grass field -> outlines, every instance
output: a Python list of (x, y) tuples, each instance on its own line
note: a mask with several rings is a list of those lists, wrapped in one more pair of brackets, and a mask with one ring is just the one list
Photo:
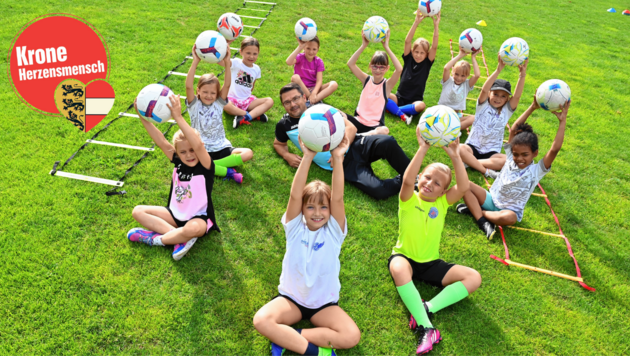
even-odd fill
[[(225, 117), (227, 135), (234, 145), (254, 149), (254, 160), (241, 168), (246, 181), (242, 186), (217, 180), (213, 196), (220, 232), (202, 238), (181, 262), (173, 262), (170, 250), (130, 243), (124, 234), (137, 224), (130, 215), (134, 205), (164, 205), (168, 196), (171, 165), (159, 152), (152, 153), (125, 179), (126, 196), (105, 197), (107, 186), (47, 175), (55, 161), (67, 159), (82, 143), (120, 111), (124, 111), (142, 87), (159, 80), (188, 54), (196, 35), (214, 27), (220, 14), (240, 8), (240, 1), (170, 3), (162, 1), (7, 1), (1, 3), (0, 49), (8, 54), (12, 39), (24, 24), (46, 13), (70, 13), (90, 21), (106, 39), (110, 57), (109, 81), (116, 92), (116, 103), (107, 119), (86, 135), (64, 120), (34, 113), (18, 99), (5, 75), (0, 80), (0, 97), (3, 109), (0, 124), (0, 291), (0, 354), (269, 354), (269, 342), (251, 326), (254, 313), (276, 294), (285, 246), (281, 222), (294, 172), (273, 150), (274, 125), (283, 113), (277, 94), (293, 72), (284, 62), (294, 47), (293, 24), (304, 15), (317, 21), (322, 45), (319, 55), (326, 61), (325, 80), (337, 80), (340, 89), (326, 102), (343, 110), (353, 112), (362, 87), (344, 64), (361, 43), (358, 33), (365, 19), (376, 14), (386, 17), (392, 29), (391, 48), (401, 54), (417, 1), (363, 1), (281, 0), (256, 36), (263, 45), (258, 63), (264, 72), (253, 93), (259, 97), (271, 96), (277, 102), (268, 115), (272, 122), (231, 130), (231, 117)], [(519, 36), (529, 41), (531, 55), (524, 95), (511, 123), (526, 109), (537, 86), (547, 79), (561, 78), (571, 85), (573, 98), (564, 145), (550, 172), (542, 181), (579, 262), (585, 282), (598, 290), (594, 294), (579, 287), (578, 283), (503, 265), (487, 257), (491, 254), (503, 257), (501, 239), (488, 243), (471, 219), (449, 210), (441, 247), (442, 259), (475, 268), (482, 274), (483, 285), (467, 299), (438, 313), (433, 322), (445, 338), (431, 354), (625, 354), (629, 353), (630, 314), (630, 223), (630, 157), (627, 140), (630, 133), (630, 81), (628, 59), (630, 17), (605, 12), (608, 7), (624, 10), (624, 2), (535, 0), (527, 2), (453, 0), (444, 2), (438, 53), (424, 96), (429, 106), (438, 103), (442, 67), (450, 58), (448, 40), (483, 18), (489, 25), (481, 29), (488, 63), (492, 72), (498, 62), (492, 54), (507, 37)], [(386, 265), (398, 233), (397, 200), (375, 201), (348, 184), (345, 198), (349, 232), (341, 253), (341, 304), (363, 332), (361, 342), (351, 350), (339, 350), (338, 354), (414, 354), (415, 338), (405, 325), (409, 314), (392, 284)], [(508, 230), (507, 238), (513, 260), (572, 275), (576, 272), (562, 239)], [(143, 154), (139, 151), (90, 144), (63, 170), (115, 180)], [(151, 143), (138, 120), (122, 117), (98, 138), (102, 140), (144, 146)], [(543, 199), (531, 197), (521, 227), (556, 232), (555, 224)], [(540, 137), (541, 153), (549, 149), (558, 125), (554, 115), (539, 111), (529, 120)], [(418, 149), (413, 128), (387, 115), (386, 123), (409, 157)], [(171, 77), (164, 83), (178, 93), (184, 93), (184, 77)], [(442, 150), (431, 150), (424, 161), (450, 163)], [(308, 178), (330, 182), (331, 174), (314, 166)], [(372, 44), (358, 62), (365, 71), (372, 52), (382, 47)], [(416, 35), (431, 38), (432, 27), (429, 20), (422, 23)], [(438, 289), (418, 283), (420, 294), (430, 300)], [(518, 70), (506, 67), (501, 77), (516, 83)], [(395, 173), (381, 161), (374, 168), (384, 178)], [(219, 71), (221, 67), (201, 64), (198, 73)], [(469, 171), (471, 181), (481, 184), (482, 176)], [(6, 74), (7, 58), (1, 57), (0, 70)], [(189, 61), (178, 71), (187, 72)]]

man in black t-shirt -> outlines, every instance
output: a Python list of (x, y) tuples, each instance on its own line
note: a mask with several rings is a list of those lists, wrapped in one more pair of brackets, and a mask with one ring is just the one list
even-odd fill
[[(351, 143), (344, 160), (344, 173), (345, 179), (367, 194), (377, 199), (384, 199), (399, 193), (402, 183), (402, 176), (410, 161), (393, 137), (387, 135), (389, 131), (386, 127), (380, 127), (370, 132), (356, 136), (356, 129), (347, 118), (347, 114), (343, 113), (346, 127), (345, 133)], [(298, 167), (301, 161), (301, 156), (289, 152), (288, 141), (292, 142), (300, 150), (297, 131), (299, 119), (306, 110), (306, 98), (298, 84), (291, 83), (285, 86), (280, 91), (281, 103), (287, 112), (276, 125), (274, 147), (277, 153), (293, 167)], [(374, 173), (370, 164), (380, 159), (385, 159), (400, 174), (392, 179), (381, 180)], [(330, 165), (330, 152), (321, 152), (316, 154), (314, 162), (322, 168), (333, 171)]]

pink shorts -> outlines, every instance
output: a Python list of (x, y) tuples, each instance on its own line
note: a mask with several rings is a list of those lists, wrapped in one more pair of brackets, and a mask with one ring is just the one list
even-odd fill
[(254, 95), (252, 95), (247, 98), (243, 100), (240, 100), (233, 97), (228, 97), (228, 101), (230, 102), (239, 109), (247, 111), (247, 110), (249, 106), (253, 101), (257, 99)]

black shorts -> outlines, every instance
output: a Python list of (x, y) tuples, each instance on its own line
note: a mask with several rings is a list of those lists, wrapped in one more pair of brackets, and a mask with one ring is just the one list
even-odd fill
[(210, 219), (205, 215), (201, 215), (195, 216), (190, 219), (186, 221), (183, 221), (176, 219), (172, 211), (169, 207), (166, 207), (172, 218), (175, 222), (178, 228), (180, 227), (184, 227), (186, 224), (188, 222), (193, 219), (198, 218), (203, 220), (208, 224)]
[(278, 298), (278, 297), (282, 297), (286, 299), (296, 305), (300, 311), (302, 316), (301, 320), (310, 320), (315, 314), (324, 309), (333, 306), (337, 306), (339, 302), (334, 302), (328, 303), (318, 308), (314, 309), (307, 308), (294, 301), (293, 299), (287, 296), (280, 294), (279, 294), (273, 298), (272, 299), (272, 300)]
[(406, 105), (411, 104), (417, 101), (423, 101), (421, 100), (409, 101), (401, 97), (399, 93), (396, 93), (397, 103), (398, 106), (401, 107)]
[(480, 159), (487, 159), (494, 155), (499, 153), (500, 152), (492, 151), (491, 151), (487, 153), (481, 154), (476, 147), (469, 144), (466, 144), (472, 149), (474, 157), (479, 160)]
[(378, 127), (383, 126), (384, 126), (382, 122), (378, 125), (373, 127), (371, 127), (364, 125), (357, 120), (354, 116), (347, 114), (346, 115), (347, 119), (357, 128), (357, 134), (365, 133), (373, 130)]
[(231, 155), (234, 148), (232, 147), (227, 147), (225, 148), (215, 152), (208, 152), (212, 160), (214, 161), (222, 159)]
[(389, 271), (389, 266), (394, 258), (399, 256), (406, 259), (410, 264), (412, 268), (412, 279), (418, 281), (422, 281), (431, 285), (442, 288), (444, 287), (442, 281), (449, 270), (455, 265), (446, 262), (440, 259), (423, 263), (419, 263), (401, 254), (393, 254), (388, 260), (388, 269)]

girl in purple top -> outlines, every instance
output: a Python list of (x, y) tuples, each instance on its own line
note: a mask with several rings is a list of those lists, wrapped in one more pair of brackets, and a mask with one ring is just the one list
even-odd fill
[(135, 207), (132, 213), (133, 218), (144, 227), (130, 230), (127, 235), (129, 241), (140, 242), (153, 246), (174, 245), (173, 258), (178, 261), (188, 252), (198, 238), (204, 235), (211, 229), (219, 231), (216, 223), (211, 196), (214, 180), (215, 166), (201, 139), (199, 132), (189, 126), (182, 116), (181, 111), (180, 97), (173, 95), (169, 98), (171, 103), (170, 108), (173, 118), (181, 129), (173, 135), (173, 144), (169, 143), (161, 132), (151, 123), (141, 118), (141, 122), (153, 140), (166, 156), (174, 165), (170, 190), (167, 206), (148, 206), (140, 205)]
[(320, 41), (316, 35), (311, 41), (302, 41), (297, 38), (299, 45), (286, 60), (287, 65), (294, 66), (294, 74), (290, 81), (299, 85), (305, 94), (307, 99), (307, 107), (317, 103), (329, 96), (338, 88), (338, 84), (334, 81), (323, 84), (323, 71), (325, 70), (323, 60), (317, 56), (320, 46)]

